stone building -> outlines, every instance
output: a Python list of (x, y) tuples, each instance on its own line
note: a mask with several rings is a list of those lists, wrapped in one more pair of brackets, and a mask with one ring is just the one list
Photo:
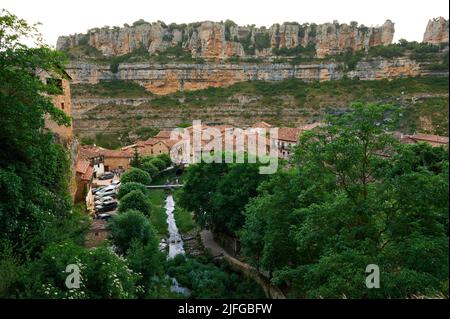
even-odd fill
[[(71, 117), (72, 105), (70, 87), (70, 82), (71, 78), (63, 69), (63, 76), (56, 75), (43, 71), (38, 72), (39, 77), (43, 83), (52, 84), (56, 85), (60, 90), (60, 94), (50, 95), (51, 99), (55, 107), (63, 111), (67, 116)], [(55, 134), (61, 139), (65, 142), (71, 141), (73, 138), (73, 128), (72, 124), (68, 126), (59, 125), (48, 116), (46, 116), (45, 121), (45, 127), (51, 131)]]

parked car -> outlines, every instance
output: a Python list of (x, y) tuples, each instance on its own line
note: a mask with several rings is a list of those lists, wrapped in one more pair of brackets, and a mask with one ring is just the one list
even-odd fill
[(99, 180), (106, 180), (114, 178), (114, 173), (110, 172), (106, 172), (101, 176), (100, 175)]
[(115, 180), (117, 181), (112, 181), (110, 185), (111, 186), (115, 186), (116, 188), (120, 187), (121, 183), (120, 180)]
[(96, 194), (94, 197), (95, 201), (100, 200), (102, 198), (107, 197), (111, 197), (115, 198), (116, 196), (116, 190), (114, 189), (112, 189), (110, 190)]
[(104, 196), (106, 197), (101, 197), (97, 200), (95, 201), (95, 205), (99, 205), (107, 203), (111, 201), (115, 201), (113, 197), (111, 196)]
[(97, 214), (111, 211), (117, 208), (118, 205), (116, 201), (106, 204), (102, 205), (97, 205), (96, 208), (96, 212)]
[(92, 194), (94, 194), (94, 195), (102, 191), (105, 187), (106, 186), (99, 186), (101, 187), (93, 188), (92, 190)]
[(105, 220), (109, 220), (112, 216), (112, 214), (104, 213), (99, 214), (97, 215), (97, 219)]

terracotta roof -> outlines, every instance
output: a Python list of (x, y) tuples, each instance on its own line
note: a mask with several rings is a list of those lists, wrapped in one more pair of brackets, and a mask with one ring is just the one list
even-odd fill
[(102, 155), (101, 152), (100, 148), (95, 146), (84, 146), (80, 149), (79, 156), (82, 158), (87, 159), (91, 159)]
[(163, 130), (159, 132), (155, 137), (155, 138), (160, 139), (170, 139), (171, 133), (171, 131)]
[(320, 122), (314, 122), (316, 123), (308, 124), (304, 125), (301, 127), (299, 128), (303, 131), (308, 131), (313, 129), (322, 125), (322, 123)]
[(263, 121), (256, 123), (252, 125), (252, 128), (269, 128), (273, 126), (268, 123)]
[(301, 130), (300, 128), (296, 128), (281, 127), (278, 131), (278, 139), (284, 141), (297, 142), (300, 134)]
[(428, 134), (424, 134), (418, 133), (420, 134), (408, 135), (409, 138), (418, 141), (422, 141), (434, 143), (443, 144), (448, 144), (449, 142), (449, 137), (434, 135)]
[(85, 174), (86, 173), (88, 169), (90, 164), (89, 161), (86, 160), (82, 158), (79, 158), (76, 163), (76, 172), (81, 174)]
[(93, 167), (89, 166), (88, 167), (85, 173), (83, 175), (82, 173), (81, 179), (87, 181), (91, 181), (91, 178), (92, 180), (94, 170)]
[(170, 148), (172, 148), (175, 144), (179, 142), (181, 140), (174, 140), (168, 139), (170, 140), (166, 140), (162, 142), (167, 145)]
[(132, 149), (122, 150), (117, 150), (101, 149), (101, 154), (105, 156), (107, 158), (120, 158), (127, 157), (129, 158), (133, 156), (133, 151)]

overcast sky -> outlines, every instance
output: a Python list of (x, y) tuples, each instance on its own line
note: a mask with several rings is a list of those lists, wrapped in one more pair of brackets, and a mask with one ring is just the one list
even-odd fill
[(61, 0), (0, 0), (0, 8), (5, 8), (29, 22), (42, 22), (40, 30), (48, 44), (55, 45), (58, 36), (76, 33), (84, 33), (87, 29), (104, 26), (121, 26), (125, 23), (132, 23), (141, 18), (150, 22), (161, 20), (167, 23), (185, 23), (208, 20), (217, 21), (231, 19), (240, 25), (253, 24), (260, 26), (269, 26), (273, 24), (288, 21), (324, 23), (337, 20), (341, 23), (356, 21), (367, 26), (381, 25), (387, 19), (391, 19), (395, 24), (396, 31), (394, 41), (403, 38), (412, 41), (421, 41), (429, 18), (442, 16), (448, 19), (449, 5), (449, 0), (305, 0), (222, 0), (218, 1), (210, 0)]

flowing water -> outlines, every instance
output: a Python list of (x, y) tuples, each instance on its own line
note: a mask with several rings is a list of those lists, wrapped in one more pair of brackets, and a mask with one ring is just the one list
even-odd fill
[(168, 195), (166, 199), (166, 203), (165, 207), (167, 216), (167, 220), (169, 236), (168, 241), (169, 249), (168, 258), (174, 258), (176, 255), (185, 253), (183, 245), (183, 241), (179, 232), (175, 221), (174, 214), (175, 204), (172, 195)]

